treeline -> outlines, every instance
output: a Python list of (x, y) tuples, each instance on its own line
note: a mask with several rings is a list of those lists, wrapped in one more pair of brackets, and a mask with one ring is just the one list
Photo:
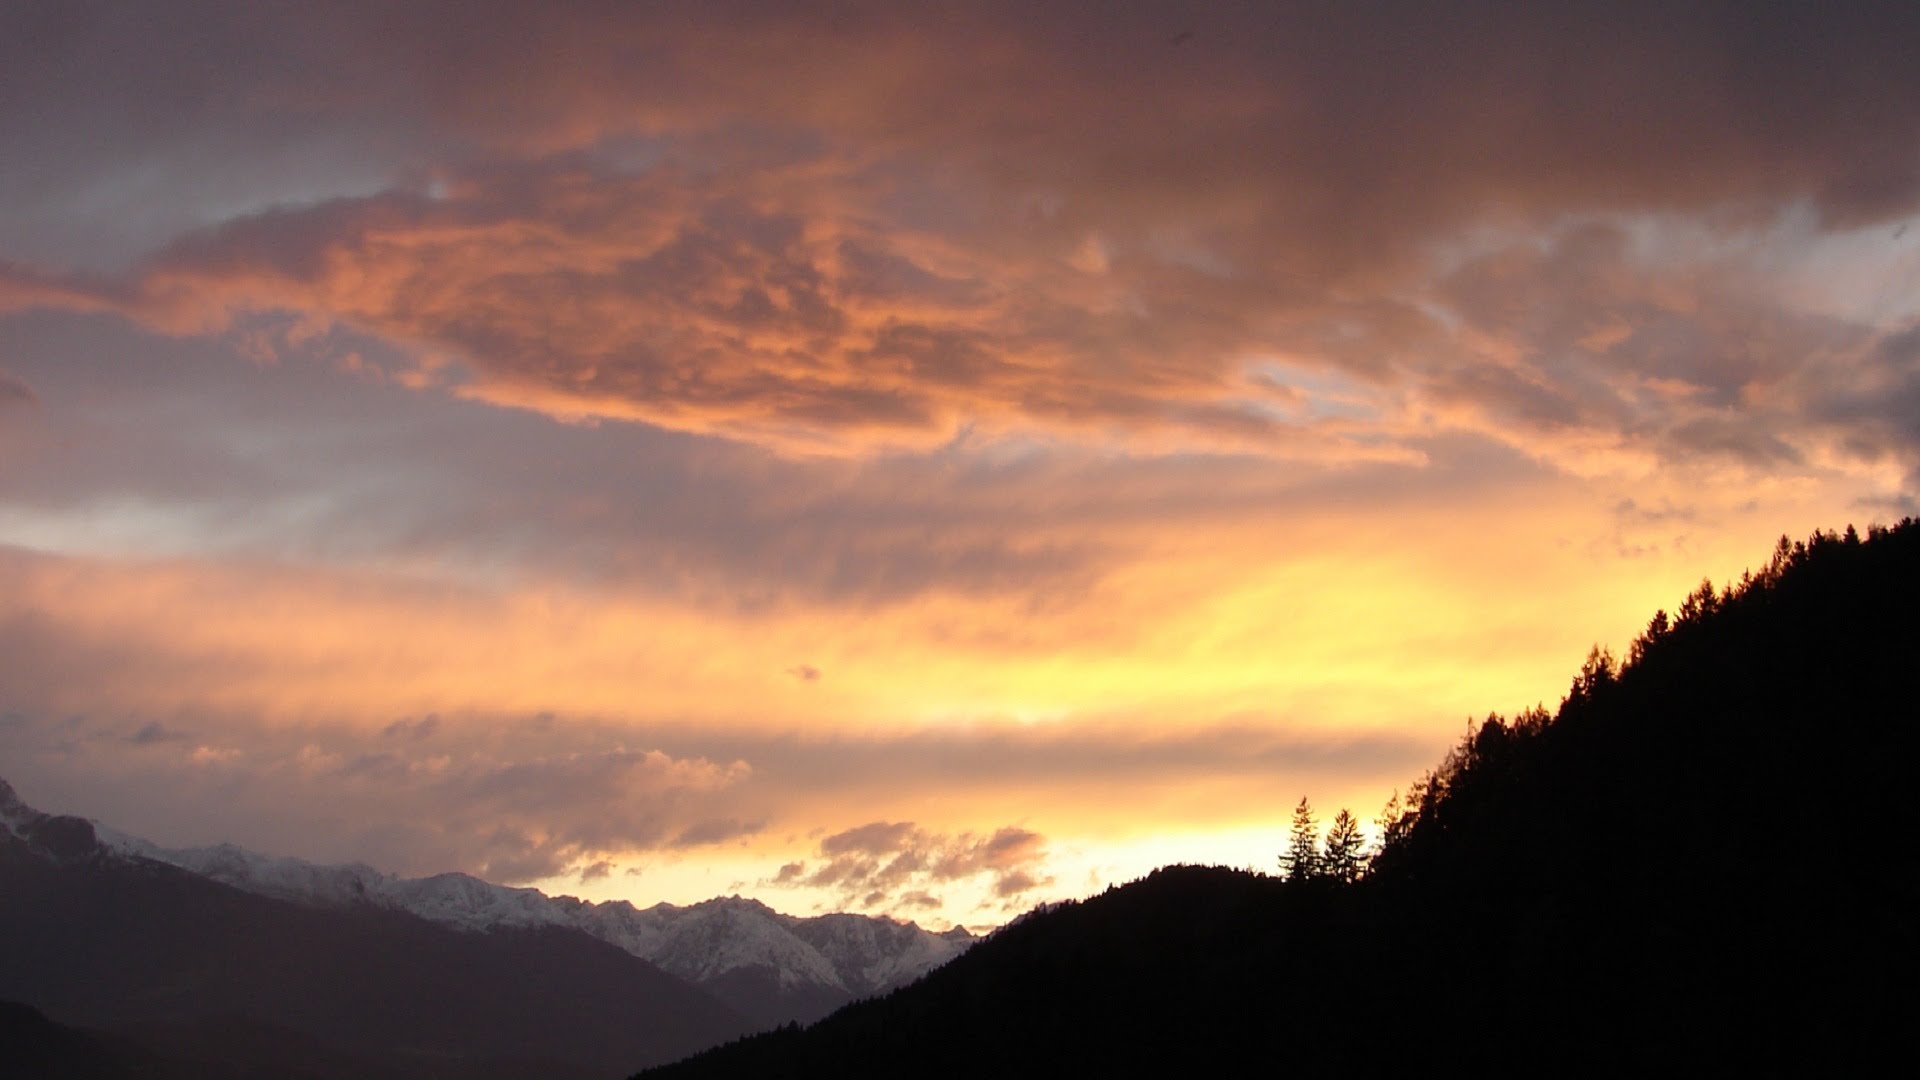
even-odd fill
[(1556, 709), (1487, 716), (1381, 820), (1385, 846), (1369, 861), (1346, 847), (1359, 830), (1349, 813), (1322, 837), (1302, 800), (1278, 876), (1184, 867), (1018, 922), (904, 992), (844, 1009), (811, 1029), (755, 1038), (670, 1069), (670, 1076), (826, 1076), (1262, 1072), (1372, 1073), (1435, 1069), (1538, 1074), (1660, 1071), (1859, 1072), (1906, 1043), (1920, 1000), (1911, 976), (1920, 959), (1920, 802), (1910, 795), (1920, 721), (1912, 674), (1920, 644), (1920, 528), (1911, 522), (1782, 542), (1764, 567), (1721, 589), (1704, 582), (1671, 615), (1656, 613), (1621, 661), (1596, 648)]
[[(1377, 840), (1369, 847), (1349, 810), (1341, 809), (1323, 839), (1308, 799), (1300, 800), (1278, 865), (1286, 881), (1354, 882), (1371, 870), (1416, 862), (1452, 830), (1489, 828), (1490, 805), (1536, 789), (1542, 767), (1559, 779), (1597, 767), (1598, 760), (1568, 760), (1562, 744), (1581, 745), (1576, 754), (1596, 751), (1580, 729), (1598, 722), (1645, 726), (1652, 715), (1678, 713), (1634, 748), (1651, 760), (1676, 741), (1727, 740), (1728, 761), (1747, 761), (1752, 740), (1765, 735), (1765, 729), (1696, 723), (1700, 718), (1746, 708), (1754, 718), (1781, 710), (1780, 688), (1791, 701), (1812, 698), (1801, 735), (1819, 743), (1832, 738), (1811, 726), (1827, 709), (1818, 699), (1841, 667), (1836, 651), (1852, 651), (1851, 639), (1889, 644), (1910, 632), (1919, 599), (1898, 572), (1920, 554), (1913, 520), (1891, 527), (1871, 525), (1863, 539), (1851, 524), (1842, 532), (1818, 531), (1803, 542), (1781, 535), (1768, 562), (1718, 589), (1704, 578), (1671, 615), (1659, 609), (1619, 660), (1609, 649), (1594, 645), (1554, 714), (1536, 704), (1508, 718), (1496, 712), (1469, 724), (1463, 739), (1402, 795), (1396, 790), (1375, 820)], [(1884, 684), (1909, 659), (1872, 647), (1845, 660), (1854, 666), (1880, 652), (1885, 660), (1863, 691), (1883, 696), (1898, 689)], [(1622, 782), (1658, 769), (1614, 772)], [(1864, 585), (1884, 581), (1888, 591), (1875, 598)], [(1913, 715), (1914, 706), (1891, 700), (1889, 707)], [(1768, 700), (1751, 700), (1764, 683)], [(1638, 792), (1661, 802), (1669, 793)]]

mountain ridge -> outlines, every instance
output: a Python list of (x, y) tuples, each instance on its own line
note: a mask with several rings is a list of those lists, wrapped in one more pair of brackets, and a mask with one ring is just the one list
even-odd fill
[(0, 999), (30, 1006), (58, 1025), (99, 1032), (116, 1045), (167, 1047), (155, 1060), (205, 1063), (208, 1076), (236, 1070), (261, 1075), (436, 1077), (445, 1080), (494, 1080), (532, 1074), (589, 1079), (629, 1067), (632, 1054), (663, 1062), (756, 1028), (755, 1022), (700, 989), (612, 945), (564, 927), (510, 928), (488, 933), (461, 932), (394, 909), (302, 905), (247, 892), (168, 864), (113, 851), (95, 841), (85, 819), (35, 812), (14, 797), (6, 801), (0, 853)]
[[(405, 879), (360, 863), (320, 864), (292, 857), (264, 855), (229, 843), (170, 849), (90, 820), (92, 833), (102, 847), (121, 856), (154, 860), (257, 895), (322, 907), (370, 907), (404, 912), (453, 929), (479, 933), (511, 928), (562, 927), (584, 932), (704, 989), (765, 1026), (814, 1021), (844, 1004), (907, 984), (965, 951), (977, 939), (961, 927), (940, 934), (891, 917), (836, 913), (807, 917), (783, 914), (757, 900), (732, 895), (683, 906), (663, 903), (640, 909), (624, 899), (595, 903), (568, 896), (549, 896), (536, 889), (495, 884), (459, 872)], [(0, 778), (0, 821), (16, 832), (48, 829), (58, 818), (30, 807)]]

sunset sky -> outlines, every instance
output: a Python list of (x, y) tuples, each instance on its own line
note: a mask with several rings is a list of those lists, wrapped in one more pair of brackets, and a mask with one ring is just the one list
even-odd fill
[(28, 801), (176, 845), (218, 842), (414, 875), (453, 870), (588, 897), (683, 903), (738, 891), (786, 911), (849, 910), (978, 927), (1181, 860), (1272, 868), (1296, 800), (1372, 815), (1442, 754), (1470, 716), (1556, 702), (1593, 643), (1622, 649), (1656, 609), (1765, 561), (1777, 536), (1901, 519), (1920, 495), (1920, 4), (888, 4), (74, 3), (0, 5), (0, 772)]

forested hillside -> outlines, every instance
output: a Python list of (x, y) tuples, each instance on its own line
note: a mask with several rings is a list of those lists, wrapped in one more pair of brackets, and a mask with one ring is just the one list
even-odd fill
[(1913, 795), (1920, 598), (1920, 524), (1782, 542), (1766, 566), (1724, 589), (1704, 583), (1672, 614), (1658, 613), (1621, 659), (1596, 648), (1557, 709), (1488, 716), (1384, 818), (1388, 843), (1356, 881), (1296, 859), (1287, 877), (1182, 867), (1020, 921), (916, 985), (818, 1023), (746, 1040), (651, 1074), (666, 1077), (1089, 1074), (1095, 1070), (1387, 1072), (1446, 1066), (1554, 1074), (1632, 1068), (1842, 1069), (1904, 1045), (1920, 996), (1910, 978), (1920, 954), (1920, 807)]

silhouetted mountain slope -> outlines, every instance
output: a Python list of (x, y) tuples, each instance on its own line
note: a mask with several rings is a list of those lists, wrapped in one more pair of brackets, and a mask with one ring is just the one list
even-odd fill
[(1920, 805), (1911, 794), (1920, 720), (1912, 677), (1920, 649), (1920, 527), (1910, 522), (1860, 541), (1851, 534), (1782, 547), (1766, 570), (1729, 592), (1698, 591), (1673, 620), (1659, 615), (1622, 665), (1596, 653), (1554, 716), (1535, 710), (1482, 723), (1420, 784), (1372, 873), (1356, 884), (1281, 880), (1231, 870), (1180, 868), (1018, 922), (910, 988), (843, 1010), (812, 1028), (763, 1034), (651, 1074), (665, 1077), (1073, 1074), (1304, 1070), (1347, 1075), (1436, 1067), (1551, 1074), (1684, 1069), (1847, 1072), (1907, 1046), (1920, 999), (1912, 978), (1920, 952)]
[(222, 1040), (251, 1041), (251, 1047), (225, 1060), (259, 1061), (277, 1037), (260, 1026), (297, 1032), (284, 1039), (294, 1062), (315, 1075), (367, 1075), (370, 1061), (412, 1076), (613, 1075), (632, 1067), (634, 1054), (665, 1061), (749, 1030), (745, 1018), (646, 962), (572, 929), (550, 928), (463, 933), (393, 910), (311, 908), (249, 894), (164, 864), (113, 855), (93, 843), (91, 825), (78, 818), (43, 818), (16, 833), (0, 829), (0, 997), (27, 1002), (62, 1022), (107, 1029), (143, 1025), (151, 1039), (196, 1051), (216, 1052)]
[[(406, 1055), (384, 1056), (343, 1052), (300, 1033), (237, 1017), (209, 1018), (182, 1024), (147, 1024), (108, 1033), (56, 1023), (31, 1006), (0, 1001), (0, 1075), (12, 1080), (116, 1080), (135, 1076), (143, 1080), (324, 1080), (331, 1077), (353, 1077), (357, 1080), (404, 1080), (417, 1074)], [(527, 1075), (528, 1062), (477, 1062), (473, 1071), (458, 1073), (463, 1077)]]
[(167, 1060), (127, 1039), (57, 1024), (32, 1007), (12, 1002), (0, 1002), (0, 1075), (41, 1080), (102, 1080), (117, 1077), (185, 1078), (206, 1075), (189, 1066)]

